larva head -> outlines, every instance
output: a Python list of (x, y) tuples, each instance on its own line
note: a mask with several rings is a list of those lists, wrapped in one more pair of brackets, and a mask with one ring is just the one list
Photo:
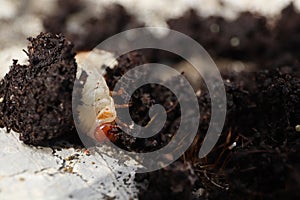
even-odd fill
[(116, 141), (117, 137), (116, 131), (117, 131), (116, 125), (110, 123), (104, 124), (97, 126), (94, 133), (94, 135), (95, 138), (98, 142), (102, 142), (108, 140), (112, 141)]
[(102, 142), (106, 140), (107, 139), (114, 141), (115, 139), (113, 128), (114, 127), (113, 122), (115, 121), (116, 117), (116, 112), (114, 106), (115, 105), (107, 105), (101, 109), (97, 116), (97, 122), (98, 126), (96, 128), (94, 133), (94, 137), (98, 142)]

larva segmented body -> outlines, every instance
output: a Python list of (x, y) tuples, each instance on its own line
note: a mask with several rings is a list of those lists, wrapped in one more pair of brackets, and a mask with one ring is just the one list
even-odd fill
[(115, 121), (116, 117), (116, 112), (114, 102), (111, 96), (110, 97), (110, 92), (103, 75), (105, 68), (104, 66), (114, 66), (115, 62), (117, 62), (111, 53), (104, 51), (98, 50), (94, 50), (91, 52), (84, 52), (80, 53), (76, 56), (76, 60), (78, 64), (77, 78), (81, 76), (83, 72), (86, 73), (87, 77), (82, 89), (81, 96), (81, 105), (78, 106), (78, 110), (80, 127), (80, 131), (85, 133), (92, 138), (102, 142), (106, 137), (110, 138), (107, 134), (111, 127), (111, 123)]

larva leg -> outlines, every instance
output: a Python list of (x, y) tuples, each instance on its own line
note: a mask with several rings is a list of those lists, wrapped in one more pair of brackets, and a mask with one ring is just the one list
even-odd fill
[(113, 96), (122, 96), (120, 95), (124, 94), (125, 91), (124, 88), (119, 89), (116, 93), (116, 91), (110, 91), (110, 95)]
[(132, 105), (130, 104), (115, 104), (115, 108), (117, 109), (118, 108), (128, 108)]

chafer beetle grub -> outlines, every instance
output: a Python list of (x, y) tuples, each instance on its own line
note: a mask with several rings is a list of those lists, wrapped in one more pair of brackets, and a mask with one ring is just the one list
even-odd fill
[(107, 139), (114, 141), (115, 139), (113, 128), (116, 127), (115, 122), (117, 116), (113, 99), (110, 95), (110, 91), (103, 76), (104, 71), (106, 66), (114, 66), (117, 62), (112, 54), (108, 52), (99, 50), (96, 49), (90, 52), (82, 52), (77, 54), (76, 59), (78, 65), (77, 78), (81, 76), (83, 72), (86, 73), (87, 77), (82, 90), (82, 104), (78, 108), (80, 129), (79, 131), (84, 133), (91, 137), (99, 142), (103, 142)]

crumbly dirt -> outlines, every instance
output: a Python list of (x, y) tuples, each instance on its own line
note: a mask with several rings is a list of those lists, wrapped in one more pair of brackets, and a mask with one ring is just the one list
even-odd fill
[(94, 48), (100, 43), (109, 37), (114, 35), (117, 33), (130, 29), (144, 26), (144, 24), (139, 22), (135, 17), (128, 13), (124, 7), (118, 4), (114, 4), (107, 7), (102, 15), (98, 16), (92, 16), (86, 19), (80, 26), (84, 31), (81, 33), (75, 32), (77, 33), (70, 32), (66, 29), (66, 25), (67, 21), (71, 16), (77, 12), (79, 12), (82, 6), (80, 1), (71, 1), (58, 1), (60, 3), (58, 12), (53, 16), (48, 16), (43, 20), (44, 27), (47, 32), (58, 33), (63, 33), (70, 40), (75, 44), (75, 49), (78, 51), (83, 51), (90, 50)]
[(9, 72), (0, 83), (0, 92), (2, 101), (0, 104), (0, 126), (20, 133), (20, 140), (27, 144), (41, 144), (45, 141), (67, 134), (76, 134), (75, 128), (72, 115), (72, 94), (73, 86), (76, 75), (77, 65), (74, 58), (75, 52), (72, 44), (61, 35), (57, 35), (46, 33), (42, 33), (35, 38), (28, 38), (29, 42), (28, 48), (26, 52), (29, 60), (29, 65), (19, 65), (16, 59), (12, 65)]
[[(210, 120), (210, 98), (207, 89), (203, 86), (199, 101), (201, 116), (199, 131), (191, 147), (178, 162), (191, 165), (197, 179), (193, 187), (188, 187), (180, 193), (171, 190), (176, 172), (167, 168), (151, 173), (137, 175), (137, 182), (149, 182), (146, 189), (141, 188), (140, 198), (154, 198), (162, 199), (167, 198), (166, 193), (171, 197), (181, 197), (192, 198), (192, 196), (186, 196), (187, 190), (191, 193), (204, 189), (199, 198), (220, 199), (226, 198), (239, 199), (241, 195), (251, 199), (259, 198), (273, 199), (278, 196), (294, 198), (300, 195), (296, 188), (299, 188), (298, 168), (299, 162), (298, 156), (300, 140), (300, 135), (296, 132), (295, 127), (299, 122), (300, 116), (300, 79), (293, 67), (283, 67), (278, 69), (260, 71), (255, 73), (247, 72), (233, 74), (225, 72), (221, 73), (225, 81), (227, 100), (227, 114), (224, 128), (221, 136), (215, 148), (206, 158), (199, 160), (198, 153)], [(168, 115), (168, 119), (163, 130), (154, 137), (146, 139), (137, 139), (127, 135), (120, 130), (116, 144), (129, 151), (146, 152), (153, 151), (167, 144), (178, 128), (181, 114), (179, 104)], [(130, 109), (135, 110), (131, 114), (138, 124), (146, 125), (149, 120), (147, 113), (151, 105), (159, 103), (167, 107), (168, 103), (176, 103), (176, 97), (171, 92), (159, 85), (146, 85), (135, 92), (131, 99)], [(119, 63), (113, 70), (109, 69), (106, 77), (110, 87), (114, 88), (114, 83), (129, 69), (146, 61), (137, 52), (121, 56)], [(178, 187), (184, 185), (189, 180), (189, 176), (178, 176)], [(185, 169), (181, 165), (181, 170)]]

